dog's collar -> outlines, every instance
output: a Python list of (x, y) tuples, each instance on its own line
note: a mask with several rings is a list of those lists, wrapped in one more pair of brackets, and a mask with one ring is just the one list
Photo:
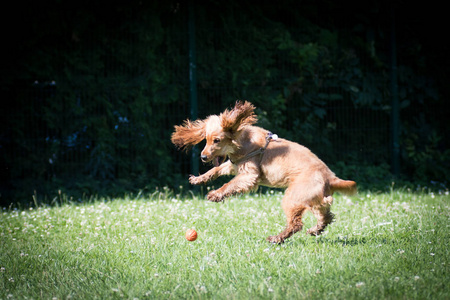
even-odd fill
[(278, 139), (278, 137), (277, 135), (270, 132), (269, 131), (266, 137), (266, 142), (265, 146), (249, 153), (245, 156), (235, 161), (230, 160), (232, 164), (236, 165), (242, 162), (258, 155), (260, 155), (260, 162), (263, 154), (268, 146), (268, 145), (272, 140), (274, 141)]

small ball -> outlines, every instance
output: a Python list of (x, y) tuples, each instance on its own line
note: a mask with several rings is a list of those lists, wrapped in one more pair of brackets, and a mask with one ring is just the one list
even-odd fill
[(197, 238), (197, 232), (193, 229), (188, 229), (186, 232), (185, 236), (188, 241), (195, 241)]

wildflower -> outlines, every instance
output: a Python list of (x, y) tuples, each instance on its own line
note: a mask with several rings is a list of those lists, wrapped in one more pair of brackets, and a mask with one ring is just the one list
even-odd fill
[(436, 254), (434, 253), (430, 253), (431, 256), (434, 256)]
[(392, 224), (392, 221), (388, 222), (382, 222), (377, 224), (376, 226), (381, 226), (388, 225)]
[(399, 277), (395, 277), (394, 280), (395, 281), (397, 282), (401, 279)]
[(415, 276), (414, 278), (416, 281), (420, 279), (420, 277), (419, 276)]
[(273, 292), (273, 289), (272, 288), (268, 288), (268, 292), (271, 293)]
[(359, 288), (365, 284), (364, 282), (359, 282), (354, 285), (358, 288)]
[(0, 272), (5, 272), (6, 269), (3, 267), (1, 267), (0, 270)]

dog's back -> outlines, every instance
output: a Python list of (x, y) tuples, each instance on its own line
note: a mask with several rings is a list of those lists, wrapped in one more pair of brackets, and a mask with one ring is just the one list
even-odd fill
[[(260, 177), (259, 184), (266, 186), (280, 188), (285, 188), (289, 186), (291, 182), (301, 178), (305, 180), (309, 180), (314, 177), (316, 182), (317, 181), (330, 186), (331, 192), (338, 191), (347, 194), (353, 194), (356, 190), (356, 183), (353, 181), (343, 180), (339, 178), (330, 170), (326, 164), (307, 148), (297, 143), (281, 138), (269, 143), (264, 153), (260, 162), (260, 168), (261, 172)], [(247, 147), (254, 141), (263, 140), (267, 134), (268, 131), (256, 126), (250, 126), (244, 130), (248, 132), (242, 135), (243, 138), (247, 138), (249, 140), (239, 142)], [(258, 146), (253, 146), (252, 149)]]

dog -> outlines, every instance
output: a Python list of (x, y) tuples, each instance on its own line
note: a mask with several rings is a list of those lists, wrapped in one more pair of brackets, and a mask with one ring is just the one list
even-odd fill
[(210, 191), (207, 195), (208, 200), (214, 202), (222, 202), (226, 197), (255, 190), (259, 185), (286, 189), (282, 202), (282, 207), (287, 219), (286, 227), (280, 234), (267, 237), (267, 242), (280, 244), (297, 232), (301, 231), (303, 226), (302, 216), (309, 209), (317, 219), (317, 225), (307, 230), (308, 234), (316, 236), (321, 234), (324, 230), (334, 219), (334, 215), (330, 210), (333, 199), (332, 195), (336, 191), (350, 195), (356, 193), (356, 182), (339, 178), (328, 168), (326, 164), (307, 148), (297, 143), (281, 138), (262, 128), (253, 125), (258, 121), (255, 112), (255, 108), (250, 102), (237, 100), (233, 109), (227, 109), (219, 115), (212, 115), (203, 120), (190, 121), (188, 118), (181, 126), (176, 126), (171, 138), (172, 143), (179, 149), (186, 150), (206, 139), (206, 144), (201, 153), (200, 159), (205, 163), (213, 162), (214, 167), (202, 175), (196, 176), (190, 175), (189, 182), (194, 185), (203, 184), (222, 175), (236, 175), (233, 179), (218, 189)]

